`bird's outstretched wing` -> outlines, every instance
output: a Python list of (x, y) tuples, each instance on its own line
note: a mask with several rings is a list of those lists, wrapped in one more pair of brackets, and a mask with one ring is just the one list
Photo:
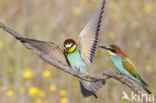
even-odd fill
[(57, 46), (56, 44), (49, 42), (47, 42), (36, 40), (25, 38), (16, 38), (19, 40), (23, 43), (24, 43), (24, 45), (28, 48), (32, 50), (38, 54), (40, 53), (38, 52), (42, 52), (43, 55), (46, 55), (53, 58), (54, 59), (65, 65), (69, 65), (68, 64), (66, 60), (65, 56), (62, 49)]
[(89, 65), (90, 64), (93, 62), (94, 56), (96, 50), (98, 39), (98, 38), (100, 27), (102, 17), (105, 1), (106, 0), (103, 0), (102, 4), (100, 5), (94, 14), (90, 19), (87, 24), (83, 29), (80, 34), (78, 40), (78, 44), (81, 55), (84, 62)]
[[(61, 63), (65, 65), (69, 65), (68, 64), (64, 55), (63, 50), (56, 45), (56, 44), (48, 42), (45, 42), (37, 40), (30, 39), (22, 37), (22, 36), (12, 29), (6, 26), (2, 23), (0, 21), (0, 28), (4, 29), (7, 32), (17, 39), (21, 41), (27, 48), (31, 50), (37, 54), (46, 61), (50, 63), (51, 63), (51, 61), (55, 59), (55, 60), (60, 62)], [(54, 59), (51, 59), (52, 58)]]

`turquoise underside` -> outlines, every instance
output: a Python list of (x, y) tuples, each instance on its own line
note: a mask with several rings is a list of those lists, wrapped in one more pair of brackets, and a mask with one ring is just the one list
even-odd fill
[[(71, 67), (74, 69), (76, 69), (81, 72), (88, 74), (87, 70), (84, 63), (78, 50), (77, 48), (73, 53), (67, 54), (66, 53), (67, 57), (67, 58)], [(85, 81), (85, 83), (90, 84), (89, 82)], [(83, 79), (83, 81), (84, 81), (84, 80)]]

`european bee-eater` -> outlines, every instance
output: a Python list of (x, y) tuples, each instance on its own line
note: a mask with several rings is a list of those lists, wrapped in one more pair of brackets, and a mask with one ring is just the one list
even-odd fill
[(138, 83), (150, 94), (152, 93), (147, 89), (147, 83), (144, 81), (136, 70), (134, 65), (131, 61), (127, 56), (126, 54), (125, 56), (125, 52), (124, 54), (121, 49), (116, 45), (110, 45), (108, 46), (98, 46), (101, 48), (106, 49), (107, 53), (109, 54), (113, 64), (118, 71), (122, 74), (127, 76)]
[[(50, 42), (46, 42), (37, 40), (30, 39), (19, 36), (18, 37), (14, 35), (15, 38), (19, 40), (29, 49), (31, 49), (31, 47), (36, 48), (32, 51), (37, 52), (41, 51), (50, 57), (55, 59), (63, 64), (68, 65), (72, 68), (75, 69), (79, 70), (79, 71), (84, 73), (88, 73), (86, 69), (86, 68), (85, 64), (89, 65), (93, 62), (94, 56), (96, 50), (98, 39), (101, 21), (104, 7), (105, 1), (106, 0), (103, 0), (102, 4), (99, 7), (91, 18), (87, 24), (80, 33), (80, 35), (78, 39), (78, 43), (77, 44), (74, 40), (70, 39), (65, 40), (64, 45), (64, 50), (63, 50), (55, 44)], [(95, 93), (98, 90), (103, 86), (105, 82), (101, 80), (96, 82), (90, 82), (83, 80), (79, 79), (80, 83), (81, 92), (83, 97), (87, 97), (93, 95), (96, 97), (97, 97)]]

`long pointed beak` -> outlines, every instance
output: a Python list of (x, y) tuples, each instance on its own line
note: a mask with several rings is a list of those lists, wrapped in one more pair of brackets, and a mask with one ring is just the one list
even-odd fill
[(98, 46), (98, 47), (108, 50), (110, 50), (110, 48), (108, 48), (105, 46)]
[(66, 48), (68, 50), (71, 48), (68, 48), (70, 47)]

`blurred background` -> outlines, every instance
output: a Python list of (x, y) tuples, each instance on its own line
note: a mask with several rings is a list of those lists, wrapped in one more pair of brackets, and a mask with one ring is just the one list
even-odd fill
[[(76, 78), (61, 71), (42, 60), (27, 49), (18, 41), (0, 28), (0, 103), (82, 103), (127, 103), (130, 101), (122, 101), (121, 98), (123, 96), (122, 91), (124, 91), (131, 95), (131, 91), (128, 87), (117, 81), (112, 79), (109, 79), (106, 84), (101, 90), (97, 92), (98, 99), (95, 99), (93, 96), (85, 99), (81, 97), (79, 84)], [(149, 88), (156, 96), (156, 24), (156, 0), (105, 0), (107, 1), (105, 6), (99, 41), (99, 45), (103, 45), (116, 44), (120, 46), (122, 50), (126, 53), (133, 62), (144, 80), (149, 84)], [(0, 22), (1, 22), (18, 32), (24, 37), (53, 42), (62, 47), (64, 40), (70, 37), (77, 41), (77, 37), (84, 26), (100, 4), (102, 0), (0, 0)], [(108, 56), (104, 50), (98, 49), (96, 53), (95, 61), (91, 67), (87, 67), (90, 73), (98, 73), (104, 70), (115, 70)]]

